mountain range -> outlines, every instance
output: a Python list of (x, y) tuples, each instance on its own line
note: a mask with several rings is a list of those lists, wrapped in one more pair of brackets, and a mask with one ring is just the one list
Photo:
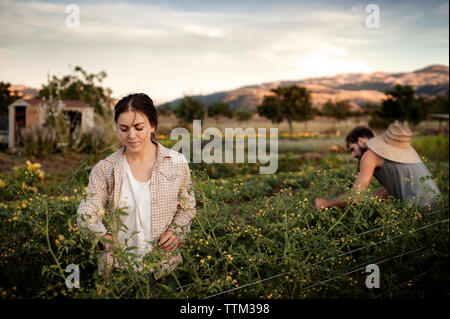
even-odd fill
[[(363, 73), (348, 73), (331, 76), (304, 79), (300, 80), (273, 81), (255, 85), (251, 85), (228, 91), (223, 91), (205, 95), (192, 97), (202, 100), (207, 105), (220, 101), (229, 104), (232, 109), (245, 109), (253, 111), (262, 102), (265, 95), (273, 94), (270, 90), (279, 86), (298, 85), (310, 89), (313, 106), (320, 109), (327, 100), (349, 100), (352, 106), (356, 110), (368, 104), (377, 104), (386, 98), (385, 91), (392, 88), (397, 84), (412, 86), (418, 96), (431, 96), (448, 94), (449, 86), (449, 67), (444, 65), (432, 65), (412, 72), (396, 73), (383, 72)], [(179, 103), (183, 98), (168, 102), (173, 106)]]

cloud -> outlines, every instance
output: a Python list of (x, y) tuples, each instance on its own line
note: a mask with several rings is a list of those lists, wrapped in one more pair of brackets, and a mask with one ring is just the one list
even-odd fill
[(205, 36), (211, 38), (215, 38), (223, 36), (222, 32), (220, 30), (212, 28), (208, 28), (203, 26), (195, 25), (186, 25), (181, 28), (185, 32), (190, 33), (201, 36)]
[(316, 77), (323, 76), (334, 75), (342, 73), (368, 73), (373, 72), (373, 69), (364, 63), (360, 61), (354, 59), (344, 58), (335, 57), (319, 52), (308, 56), (300, 60), (297, 64), (299, 71), (303, 76), (308, 77)]
[[(443, 58), (448, 58), (448, 25), (441, 24), (442, 17), (431, 26), (422, 21), (430, 21), (430, 12), (448, 10), (448, 3), (440, 3), (426, 11), (412, 4), (405, 15), (404, 7), (388, 3), (381, 7), (381, 29), (369, 30), (364, 26), (365, 7), (354, 2), (258, 1), (236, 1), (218, 4), (207, 1), (197, 4), (173, 1), (132, 2), (114, 1), (80, 1), (80, 29), (65, 28), (65, 4), (34, 1), (19, 2), (8, 0), (0, 0), (0, 78), (12, 82), (38, 86), (46, 80), (47, 73), (68, 74), (67, 65), (80, 65), (90, 72), (106, 71), (109, 77), (103, 82), (113, 88), (115, 94), (123, 94), (133, 91), (151, 91), (152, 95), (166, 100), (180, 96), (187, 90), (209, 93), (248, 84), (287, 79), (299, 79), (306, 76), (323, 75), (347, 72), (368, 72), (380, 69), (388, 70), (392, 66), (404, 70), (418, 68), (411, 64), (420, 61), (420, 66), (433, 63), (442, 63)], [(403, 57), (410, 56), (414, 53), (414, 62)]]

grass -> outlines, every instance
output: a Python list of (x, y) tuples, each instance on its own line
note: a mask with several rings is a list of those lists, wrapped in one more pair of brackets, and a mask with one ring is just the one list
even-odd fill
[[(295, 133), (302, 132), (316, 133), (325, 132), (334, 132), (339, 131), (341, 135), (343, 135), (357, 125), (367, 125), (368, 121), (368, 117), (353, 118), (333, 124), (333, 120), (325, 117), (316, 117), (315, 119), (307, 122), (306, 127), (304, 123), (296, 122), (293, 123), (293, 130)], [(247, 128), (265, 128), (267, 129), (277, 127), (279, 134), (290, 132), (289, 126), (287, 122), (283, 122), (276, 124), (267, 119), (254, 114), (254, 116), (248, 121), (238, 122), (234, 119), (222, 118), (218, 121), (212, 118), (206, 117), (202, 122), (202, 130), (208, 127), (217, 127), (221, 132), (225, 132), (225, 128), (235, 128), (239, 127), (245, 130)], [(171, 115), (172, 116), (160, 116), (159, 131), (162, 134), (168, 135), (172, 129), (178, 126), (178, 122), (175, 116)]]
[(440, 135), (436, 136), (421, 136), (413, 138), (411, 143), (413, 148), (420, 154), (430, 159), (448, 161), (449, 157), (449, 135)]

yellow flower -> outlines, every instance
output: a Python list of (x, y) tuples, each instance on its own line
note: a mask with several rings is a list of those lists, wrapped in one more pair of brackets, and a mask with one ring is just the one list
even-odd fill
[(66, 238), (62, 235), (59, 235), (58, 238), (61, 242), (62, 241)]
[(6, 183), (2, 180), (0, 178), (0, 188), (6, 187)]
[(207, 256), (207, 259), (210, 260), (211, 260), (212, 257), (211, 256)]
[(202, 264), (204, 264), (205, 260), (203, 259), (201, 259), (200, 262)]

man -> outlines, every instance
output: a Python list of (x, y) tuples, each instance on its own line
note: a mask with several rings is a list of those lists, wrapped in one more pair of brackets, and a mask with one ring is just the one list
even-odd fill
[[(374, 137), (370, 129), (363, 127), (357, 127), (350, 132), (346, 139), (347, 147), (355, 158), (359, 158), (358, 169), (358, 176), (352, 188), (354, 191), (362, 190), (369, 185), (374, 175), (383, 187), (374, 191), (372, 196), (383, 198), (391, 195), (401, 200), (407, 200), (413, 202), (421, 210), (438, 210), (439, 208), (436, 198), (440, 193), (439, 189), (431, 178), (431, 174), (425, 166), (416, 151), (410, 146), (412, 133), (408, 128), (398, 123), (390, 124), (388, 129), (383, 135)], [(314, 202), (315, 208), (321, 208), (335, 206), (343, 208), (348, 204), (348, 194), (343, 194), (332, 200), (327, 200), (323, 198), (316, 198)]]
[(361, 157), (367, 149), (366, 141), (369, 139), (374, 137), (374, 133), (368, 127), (362, 126), (357, 126), (347, 135), (346, 140), (347, 148), (351, 153), (354, 158), (358, 158), (358, 162), (357, 171), (359, 173)]

